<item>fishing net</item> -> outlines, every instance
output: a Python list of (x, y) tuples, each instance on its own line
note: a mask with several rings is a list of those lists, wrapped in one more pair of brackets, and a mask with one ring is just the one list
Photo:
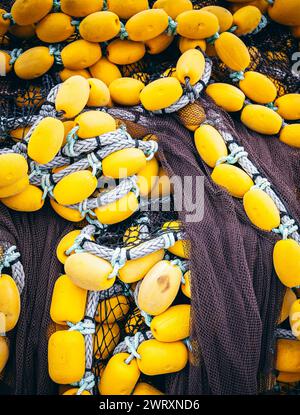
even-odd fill
[[(272, 254), (276, 236), (258, 229), (249, 222), (240, 201), (235, 200), (211, 181), (209, 168), (203, 163), (195, 149), (192, 134), (183, 127), (198, 125), (201, 120), (218, 117), (219, 122), (246, 150), (256, 165), (273, 184), (295, 219), (299, 221), (299, 151), (283, 145), (278, 140), (250, 132), (237, 120), (231, 118), (204, 95), (200, 99), (173, 115), (152, 115), (147, 112), (121, 108), (112, 108), (108, 112), (126, 124), (128, 132), (136, 139), (146, 135), (158, 137), (159, 145), (159, 159), (170, 177), (191, 177), (194, 184), (197, 177), (203, 177), (205, 185), (204, 200), (205, 211), (202, 221), (190, 222), (190, 212), (185, 206), (178, 214), (191, 245), (192, 318), (190, 363), (183, 372), (154, 380), (167, 394), (254, 394), (272, 390), (275, 380), (274, 368), (276, 328), (283, 297), (284, 289), (275, 274), (272, 263)], [(54, 394), (59, 388), (49, 379), (47, 357), (48, 339), (56, 328), (49, 315), (53, 287), (62, 269), (55, 255), (57, 244), (75, 226), (58, 217), (48, 204), (40, 212), (29, 214), (12, 212), (1, 205), (1, 240), (16, 245), (21, 253), (26, 277), (21, 316), (16, 329), (10, 334), (11, 356), (0, 385), (0, 393), (27, 394)], [(292, 55), (297, 46), (288, 29), (271, 22), (261, 33), (243, 38), (250, 49), (252, 57), (252, 68), (267, 74), (276, 82), (279, 94), (298, 91), (299, 79), (291, 73)], [(28, 126), (54, 84), (58, 82), (55, 71), (34, 82), (18, 81), (13, 74), (0, 80), (1, 112), (1, 138), (10, 137), (12, 128)], [(124, 293), (100, 299), (96, 317), (101, 321), (118, 314), (118, 342), (110, 326), (109, 334), (103, 335), (99, 324), (95, 338), (93, 370), (99, 377), (104, 363), (113, 353), (112, 347), (128, 335), (135, 335), (137, 330), (146, 332), (147, 328), (126, 287), (122, 287)], [(137, 64), (121, 68), (125, 76), (139, 76), (146, 82), (158, 78), (164, 72), (173, 67), (179, 55), (174, 42), (162, 56), (147, 58)], [(114, 247), (124, 245), (123, 234), (140, 213), (123, 224), (115, 226), (98, 238), (97, 243)], [(176, 214), (159, 210), (148, 213), (150, 238), (157, 233), (164, 222), (177, 218)], [(229, 75), (223, 66), (213, 58), (213, 80), (227, 82)], [(20, 92), (31, 101), (29, 106), (15, 104)], [(199, 201), (195, 184), (188, 189), (195, 202)], [(199, 6), (224, 3), (216, 1), (198, 1)]]

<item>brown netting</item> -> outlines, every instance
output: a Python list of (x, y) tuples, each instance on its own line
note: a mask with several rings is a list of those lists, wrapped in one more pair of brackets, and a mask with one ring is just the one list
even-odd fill
[[(203, 220), (198, 223), (186, 223), (186, 211), (179, 214), (191, 242), (192, 298), (192, 327), (191, 338), (193, 350), (188, 367), (181, 373), (166, 377), (165, 388), (168, 393), (181, 394), (254, 394), (271, 389), (274, 381), (273, 368), (275, 341), (275, 329), (284, 291), (273, 269), (272, 252), (276, 236), (258, 229), (249, 222), (240, 202), (234, 199), (214, 184), (209, 177), (210, 169), (201, 161), (195, 149), (192, 134), (181, 125), (195, 126), (203, 116), (202, 106), (208, 119), (212, 118), (215, 112), (221, 115), (221, 123), (247, 150), (250, 158), (274, 185), (294, 217), (299, 220), (300, 181), (299, 176), (299, 151), (282, 144), (276, 137), (264, 137), (248, 131), (239, 121), (234, 121), (204, 96), (202, 100), (182, 111), (176, 116), (153, 116), (136, 113), (129, 109), (119, 109), (118, 118), (125, 120), (130, 134), (139, 138), (146, 134), (153, 134), (158, 137), (160, 145), (160, 160), (170, 175), (205, 177), (205, 212)], [(49, 311), (54, 283), (63, 270), (56, 258), (55, 249), (61, 238), (75, 227), (57, 216), (47, 203), (42, 211), (31, 214), (15, 213), (0, 205), (0, 240), (16, 244), (21, 253), (26, 275), (26, 284), (22, 299), (22, 311), (18, 327), (10, 334), (11, 346), (11, 356), (0, 385), (0, 393), (25, 394), (56, 394), (58, 387), (49, 380), (47, 364), (47, 346), (49, 335), (56, 329), (50, 318)], [(278, 80), (286, 92), (297, 91), (299, 81), (290, 72), (291, 54), (295, 49), (295, 43), (287, 28), (278, 27), (275, 23), (270, 23), (266, 30), (257, 35), (245, 38), (253, 56), (255, 68)], [(9, 117), (27, 116), (37, 112), (37, 104), (25, 109), (14, 104), (20, 90), (27, 91), (31, 84), (41, 88), (39, 94), (43, 100), (57, 79), (52, 73), (40, 80), (25, 83), (12, 76), (0, 80), (1, 137), (5, 137), (10, 129)], [(170, 47), (169, 55), (146, 60), (126, 74), (145, 71), (149, 80), (159, 76), (165, 70), (173, 66), (177, 58)], [(129, 332), (133, 334), (141, 323), (139, 313), (132, 304), (128, 316), (136, 316), (121, 328), (121, 337)], [(109, 234), (104, 235), (103, 243), (119, 245), (124, 229), (121, 225)], [(215, 62), (214, 79), (226, 81), (228, 74), (225, 68)], [(154, 217), (155, 227), (164, 222), (166, 217), (157, 212)], [(217, 1), (197, 1), (197, 5), (223, 4)], [(1, 1), (1, 7), (13, 3)], [(196, 189), (190, 189), (194, 197)]]

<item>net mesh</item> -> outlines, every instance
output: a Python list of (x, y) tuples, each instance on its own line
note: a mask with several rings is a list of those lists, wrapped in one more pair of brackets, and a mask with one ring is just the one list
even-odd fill
[[(192, 314), (190, 363), (183, 372), (153, 380), (168, 393), (181, 394), (253, 394), (272, 390), (274, 383), (275, 331), (284, 291), (273, 269), (272, 252), (276, 236), (259, 230), (249, 222), (240, 202), (233, 199), (210, 180), (210, 170), (200, 159), (195, 149), (192, 136), (183, 126), (194, 126), (206, 116), (209, 120), (217, 113), (223, 126), (244, 146), (250, 157), (275, 187), (295, 218), (299, 221), (299, 151), (283, 145), (274, 137), (263, 137), (247, 130), (238, 120), (232, 119), (213, 104), (206, 96), (173, 116), (151, 116), (120, 108), (117, 117), (125, 122), (130, 134), (137, 139), (149, 134), (159, 139), (159, 158), (169, 176), (205, 177), (205, 213), (202, 222), (190, 223), (187, 219), (188, 211), (179, 212), (179, 217), (191, 242), (192, 300)], [(48, 377), (47, 348), (48, 338), (57, 328), (50, 319), (49, 312), (54, 283), (63, 270), (54, 255), (57, 244), (74, 226), (58, 217), (47, 204), (40, 212), (29, 214), (13, 212), (1, 205), (0, 240), (16, 244), (21, 253), (26, 275), (26, 283), (22, 301), (21, 317), (17, 328), (10, 334), (11, 356), (0, 385), (0, 393), (27, 394), (57, 394), (58, 388)], [(280, 94), (297, 90), (299, 80), (291, 72), (291, 56), (297, 47), (287, 28), (278, 27), (273, 21), (260, 34), (244, 38), (252, 56), (252, 68), (267, 74), (275, 80)], [(30, 124), (30, 117), (38, 111), (37, 92), (41, 102), (58, 79), (53, 72), (36, 81), (23, 83), (12, 74), (0, 80), (1, 126), (1, 138), (9, 136), (12, 119), (23, 117), (25, 125)], [(131, 300), (125, 296), (128, 300), (118, 299), (112, 308), (109, 302), (99, 306), (97, 319), (105, 319), (121, 310), (121, 316), (118, 322), (120, 340), (138, 330), (146, 330), (143, 319)], [(122, 68), (122, 72), (128, 76), (139, 73), (149, 81), (158, 77), (166, 70), (175, 66), (176, 56), (174, 43), (163, 56), (147, 58), (136, 65)], [(109, 332), (109, 336), (96, 336), (95, 350), (102, 353), (96, 357), (94, 368), (96, 375), (100, 375), (105, 360), (111, 355), (110, 346), (116, 337)], [(114, 247), (122, 245), (124, 232), (132, 224), (130, 220), (119, 226), (113, 227), (97, 241)], [(167, 213), (151, 212), (150, 217), (150, 235), (154, 234), (165, 221), (173, 219)], [(21, 92), (26, 95), (32, 85), (36, 86), (31, 105), (18, 107), (16, 101)], [(227, 82), (228, 74), (223, 65), (215, 61), (213, 79)], [(201, 6), (223, 3), (216, 1), (198, 1), (196, 5)], [(196, 201), (195, 186), (189, 190)], [(1, 2), (6, 8), (11, 2)], [(99, 323), (97, 334), (101, 331)]]

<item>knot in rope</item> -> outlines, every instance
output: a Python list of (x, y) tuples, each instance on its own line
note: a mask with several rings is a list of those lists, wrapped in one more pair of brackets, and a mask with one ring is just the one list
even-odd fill
[(16, 246), (12, 245), (14, 246), (9, 247), (0, 257), (0, 277), (4, 268), (9, 268), (13, 262), (14, 262), (20, 257), (20, 253), (18, 252), (16, 252)]
[[(85, 218), (89, 224), (93, 225), (97, 228), (95, 232), (95, 234), (100, 234), (105, 230), (106, 230), (108, 225), (102, 224), (99, 220), (95, 219), (92, 219), (90, 216), (90, 214), (87, 214)], [(96, 216), (94, 212), (92, 211), (93, 216)]]
[(215, 42), (220, 36), (218, 32), (215, 33), (215, 34), (210, 37), (206, 39), (207, 43), (211, 44), (212, 46)]
[(133, 336), (135, 337), (128, 337), (130, 336), (125, 337), (124, 341), (127, 347), (128, 353), (130, 353), (130, 355), (125, 361), (126, 364), (129, 364), (134, 358), (141, 359), (141, 356), (138, 354), (137, 349), (141, 343), (140, 338), (141, 333), (139, 332), (138, 332)]
[(71, 385), (79, 387), (78, 391), (77, 391), (76, 395), (81, 395), (85, 390), (89, 391), (93, 389), (95, 386), (95, 377), (93, 373), (90, 373), (90, 374), (86, 376), (79, 382)]
[(148, 161), (152, 160), (155, 154), (157, 153), (158, 149), (158, 143), (156, 141), (152, 140), (151, 139), (148, 143), (150, 146), (150, 148), (145, 151), (146, 159)]
[(260, 190), (265, 190), (266, 188), (271, 186), (270, 182), (265, 178), (259, 177), (258, 177), (256, 181), (256, 183), (253, 187), (253, 188), (262, 189)]
[(170, 36), (175, 36), (177, 32), (177, 27), (178, 25), (176, 21), (174, 21), (170, 16), (168, 19), (168, 27), (166, 31), (167, 35)]
[(35, 163), (37, 162), (32, 161), (30, 164), (30, 170), (31, 172), (29, 176), (29, 179), (31, 179), (36, 176), (40, 177), (43, 176), (43, 173), (38, 164)]
[(124, 267), (127, 261), (127, 250), (124, 248), (119, 247), (115, 249), (111, 259), (111, 264), (113, 268), (112, 272), (110, 274), (107, 278), (108, 280), (115, 278), (118, 274), (120, 269)]
[(142, 225), (149, 225), (150, 223), (150, 219), (149, 217), (145, 215), (146, 216), (143, 216), (135, 221), (137, 222), (135, 223)]
[(295, 220), (290, 218), (284, 224), (280, 224), (278, 228), (274, 228), (273, 231), (274, 233), (283, 235), (282, 236), (282, 239), (287, 239), (289, 235), (290, 235), (297, 231), (298, 230), (298, 226), (295, 224)]
[(95, 324), (94, 322), (90, 320), (85, 320), (87, 321), (82, 321), (75, 324), (71, 323), (72, 322), (67, 322), (67, 324), (69, 327), (69, 331), (77, 331), (83, 335), (93, 335), (95, 332)]
[(58, 65), (63, 65), (62, 59), (61, 56), (61, 46), (60, 44), (54, 45), (49, 45), (49, 51), (50, 55), (54, 57), (55, 61)]
[(99, 175), (97, 174), (102, 172), (102, 161), (98, 159), (95, 153), (93, 152), (87, 155), (87, 160), (89, 164), (92, 169), (92, 173), (94, 177), (95, 176)]
[(238, 82), (242, 80), (244, 80), (244, 72), (242, 71), (236, 71), (231, 73), (230, 74), (229, 76), (230, 78), (233, 82)]
[(13, 49), (10, 54), (11, 58), (9, 64), (12, 65), (14, 64), (19, 57), (23, 52), (23, 49), (17, 48), (15, 49)]
[(11, 13), (4, 13), (3, 15), (2, 13), (2, 18), (5, 20), (10, 20), (11, 22), (11, 24), (15, 24), (15, 19), (14, 21), (13, 17)]
[(225, 157), (221, 157), (217, 162), (216, 165), (219, 165), (224, 163), (231, 164), (235, 164), (240, 158), (249, 156), (248, 155), (248, 153), (243, 149), (245, 148), (241, 146), (237, 146), (229, 155)]
[(74, 149), (74, 145), (75, 145), (78, 139), (77, 131), (79, 130), (79, 126), (75, 126), (68, 134), (66, 140), (67, 142), (64, 148), (64, 152), (67, 156), (72, 157), (76, 157), (77, 155), (77, 154)]
[(80, 252), (84, 252), (82, 245), (83, 240), (87, 239), (91, 240), (91, 236), (89, 234), (82, 232), (75, 238), (74, 244), (71, 247), (65, 251), (65, 253), (68, 257), (73, 251), (76, 253)]
[(44, 174), (42, 177), (41, 182), (41, 186), (43, 190), (42, 200), (45, 200), (48, 194), (50, 194), (50, 196), (54, 198), (53, 192), (54, 186), (54, 185), (51, 180), (52, 176), (51, 174)]
[(126, 29), (124, 24), (121, 22), (120, 21), (121, 25), (119, 34), (119, 38), (122, 40), (124, 40), (128, 38), (128, 33)]

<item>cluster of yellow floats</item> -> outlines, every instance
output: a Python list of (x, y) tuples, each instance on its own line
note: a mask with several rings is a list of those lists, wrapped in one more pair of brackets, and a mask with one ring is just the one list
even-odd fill
[[(219, 106), (229, 112), (241, 111), (241, 120), (249, 128), (259, 133), (279, 136), (281, 142), (300, 148), (300, 124), (295, 122), (300, 119), (300, 94), (279, 95), (273, 80), (249, 67), (251, 60), (249, 51), (240, 37), (258, 30), (264, 21), (264, 12), (276, 22), (290, 26), (294, 37), (300, 37), (300, 9), (297, 0), (278, 0), (230, 1), (230, 11), (224, 7), (210, 6), (195, 10), (190, 0), (157, 0), (150, 10), (148, 1), (116, 0), (66, 0), (56, 1), (16, 0), (10, 12), (0, 9), (0, 33), (3, 44), (9, 44), (8, 34), (23, 39), (38, 38), (43, 45), (26, 50), (0, 51), (0, 58), (5, 59), (7, 72), (14, 71), (20, 79), (31, 80), (46, 74), (55, 64), (61, 65), (60, 76), (64, 82), (57, 91), (54, 106), (62, 121), (54, 116), (45, 117), (32, 127), (12, 131), (11, 135), (17, 142), (25, 136), (26, 154), (9, 152), (0, 154), (0, 197), (3, 204), (16, 211), (36, 211), (43, 206), (46, 193), (50, 192), (52, 208), (65, 219), (75, 222), (82, 222), (87, 212), (74, 207), (92, 197), (96, 199), (98, 180), (94, 168), (72, 171), (72, 164), (55, 166), (51, 171), (52, 178), (65, 170), (71, 173), (54, 182), (38, 184), (33, 180), (40, 173), (27, 164), (29, 160), (39, 167), (48, 166), (61, 155), (62, 149), (69, 145), (75, 131), (78, 142), (116, 132), (119, 127), (118, 120), (98, 109), (115, 105), (132, 106), (141, 105), (144, 109), (154, 112), (169, 108), (200, 81), (205, 71), (206, 61), (202, 52), (215, 56), (231, 71), (231, 78), (238, 86), (212, 82), (205, 91)], [(90, 394), (90, 389), (79, 387), (86, 370), (86, 356), (85, 337), (80, 331), (67, 329), (84, 321), (89, 293), (109, 290), (118, 279), (133, 291), (139, 283), (136, 314), (142, 312), (152, 317), (150, 327), (151, 337), (137, 345), (133, 354), (121, 352), (106, 360), (113, 350), (96, 351), (103, 360), (98, 388), (101, 394), (161, 394), (151, 385), (139, 381), (141, 375), (152, 376), (181, 371), (188, 362), (188, 349), (184, 342), (189, 336), (190, 304), (172, 305), (181, 285), (184, 294), (191, 299), (189, 272), (183, 276), (180, 265), (164, 259), (165, 250), (161, 249), (151, 255), (128, 261), (113, 278), (108, 278), (114, 269), (110, 262), (91, 253), (70, 251), (82, 233), (79, 229), (65, 236), (58, 246), (57, 255), (65, 268), (65, 274), (59, 277), (54, 288), (50, 314), (59, 329), (49, 338), (49, 373), (53, 381), (61, 385), (79, 384), (78, 388), (68, 389), (64, 394)], [(241, 168), (228, 162), (230, 152), (222, 135), (213, 125), (199, 121), (198, 125), (186, 127), (194, 131), (196, 147), (200, 156), (213, 170), (211, 176), (213, 181), (224, 188), (234, 197), (242, 199), (245, 211), (250, 221), (265, 232), (281, 228), (280, 210), (270, 195)], [(143, 197), (152, 192), (157, 197), (166, 195), (166, 180), (151, 182), (153, 176), (163, 177), (164, 173), (155, 157), (147, 159), (148, 152), (134, 146), (112, 152), (101, 160), (101, 172), (104, 176), (120, 179), (137, 176), (136, 186)], [(290, 315), (291, 327), (297, 326), (300, 304), (290, 288), (300, 286), (300, 244), (288, 235), (274, 246), (274, 267), (282, 283), (288, 287), (281, 316), (282, 321)], [(129, 314), (129, 301), (126, 295), (119, 294), (100, 302), (94, 321), (102, 329), (92, 336), (111, 336), (116, 346), (120, 339), (119, 320), (125, 320), (125, 333), (137, 335), (128, 329), (137, 317)], [(130, 78), (123, 66), (137, 64), (147, 54), (161, 54), (176, 39), (181, 54), (176, 66), (151, 83), (148, 74), (138, 72)], [(95, 207), (92, 212), (102, 225), (111, 225), (129, 218), (139, 207), (137, 194), (130, 190), (124, 197), (107, 205)], [(282, 339), (278, 341), (277, 368), (280, 372), (279, 380), (287, 382), (300, 380), (300, 342)], [(0, 310), (12, 316), (7, 322), (7, 331), (14, 328), (20, 312), (20, 298), (10, 276), (1, 275)], [(33, 87), (15, 101), (17, 105), (35, 105), (34, 98), (39, 92), (37, 87)], [(5, 365), (9, 354), (7, 341), (0, 336), (0, 372)], [(166, 248), (179, 258), (186, 258), (182, 240)], [(139, 238), (136, 226), (126, 232), (134, 239)], [(102, 310), (114, 309), (114, 317), (103, 316)], [(118, 173), (127, 170), (125, 175)]]

